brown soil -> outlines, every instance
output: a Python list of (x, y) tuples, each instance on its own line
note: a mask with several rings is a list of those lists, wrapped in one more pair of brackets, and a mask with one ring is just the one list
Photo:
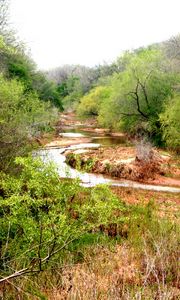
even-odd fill
[(106, 128), (99, 128), (97, 122), (95, 118), (94, 118), (79, 120), (75, 114), (73, 113), (63, 113), (65, 114), (61, 114), (60, 120), (57, 125), (57, 130), (59, 131), (63, 131), (63, 129), (66, 129), (71, 128), (76, 126), (77, 127), (81, 128), (82, 131), (96, 133), (99, 135), (103, 135), (107, 134), (111, 136), (122, 137), (120, 136), (125, 136), (125, 134), (120, 132), (113, 132)]
[[(97, 150), (91, 150), (90, 152), (72, 156), (72, 153), (68, 153), (67, 157), (67, 161), (72, 167), (76, 168), (76, 165), (81, 166), (84, 170), (91, 165), (91, 172), (96, 173), (104, 174), (113, 177), (126, 179), (138, 181), (146, 183), (159, 185), (180, 186), (180, 181), (178, 177), (175, 176), (178, 174), (178, 167), (170, 163), (171, 159), (172, 160), (170, 156), (163, 156), (156, 150), (152, 150), (152, 156), (149, 161), (139, 160), (136, 156), (136, 152), (134, 147), (123, 147), (118, 146), (114, 147), (101, 148)], [(174, 178), (170, 178), (163, 176), (166, 174), (173, 174)]]
[[(125, 147), (118, 146), (114, 147), (107, 147), (96, 150), (92, 150), (87, 153), (75, 155), (77, 159), (82, 161), (82, 165), (86, 171), (86, 163), (91, 161), (91, 171), (88, 164), (88, 171), (104, 174), (112, 177), (121, 178), (139, 181), (146, 183), (158, 185), (180, 186), (180, 158), (173, 155), (169, 155), (166, 152), (166, 156), (162, 156), (159, 151), (153, 150), (152, 160), (146, 161), (136, 159), (136, 152), (135, 147)], [(64, 147), (76, 144), (87, 143), (91, 142), (91, 138), (84, 137), (76, 138), (59, 137), (59, 132), (62, 132), (64, 128), (79, 127), (83, 130), (97, 133), (102, 136), (108, 133), (112, 136), (122, 136), (124, 133), (112, 133), (107, 129), (101, 128), (97, 128), (97, 123), (95, 119), (79, 121), (74, 113), (68, 113), (66, 114), (61, 114), (59, 123), (57, 125), (56, 137), (55, 135), (52, 142), (52, 136), (44, 136), (44, 138), (37, 141), (40, 145), (44, 145), (47, 147)], [(68, 161), (71, 166), (76, 167), (76, 162), (73, 157), (73, 161)]]
[(157, 204), (170, 206), (170, 204), (174, 205), (175, 204), (179, 206), (180, 204), (180, 199), (179, 194), (176, 194), (168, 193), (145, 190), (138, 190), (130, 188), (118, 187), (113, 186), (111, 189), (119, 198), (129, 203), (130, 204), (147, 204), (150, 200), (154, 200)]
[(87, 126), (88, 128), (93, 126), (96, 127), (97, 125), (97, 123), (95, 119), (94, 118), (86, 120), (79, 120), (74, 113), (65, 113), (60, 115), (60, 120), (57, 125), (58, 130), (60, 130), (64, 128), (64, 127), (79, 126)]
[(103, 148), (99, 149), (91, 153), (90, 157), (95, 158), (96, 158), (101, 161), (105, 160), (109, 160), (111, 163), (116, 162), (120, 162), (121, 160), (125, 160), (130, 158), (134, 158), (135, 160), (135, 148), (133, 147), (127, 147), (115, 146), (117, 147), (113, 147)]
[(80, 138), (69, 138), (59, 137), (55, 139), (52, 142), (48, 143), (45, 145), (47, 148), (60, 147), (69, 146), (77, 144), (87, 143), (91, 142), (91, 139), (89, 138), (84, 137)]
[(168, 177), (160, 176), (161, 175), (157, 176), (156, 177), (156, 178), (152, 180), (151, 179), (147, 180), (147, 183), (151, 184), (160, 185), (171, 186), (175, 186), (180, 187), (180, 180)]
[(180, 199), (179, 194), (175, 194), (169, 193), (159, 192), (143, 190), (138, 190), (130, 188), (115, 187), (111, 187), (111, 189), (119, 198), (125, 202), (134, 205), (132, 204), (139, 205), (147, 205), (151, 200), (152, 202), (156, 208), (157, 212), (160, 217), (167, 217), (171, 219), (173, 221), (175, 221), (179, 223), (180, 217)]

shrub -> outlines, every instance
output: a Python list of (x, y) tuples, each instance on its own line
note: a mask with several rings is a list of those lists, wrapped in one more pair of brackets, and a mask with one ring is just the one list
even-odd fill
[(136, 168), (133, 174), (134, 178), (132, 179), (137, 180), (154, 179), (154, 177), (158, 174), (162, 173), (161, 167), (160, 162), (161, 164), (161, 160), (159, 156), (155, 151), (150, 143), (144, 140), (142, 140), (136, 143), (136, 158), (135, 162)]
[(167, 105), (165, 107), (165, 112), (160, 115), (160, 119), (163, 133), (163, 138), (168, 146), (173, 149), (180, 152), (180, 128), (179, 124), (180, 112), (180, 96), (177, 95), (176, 97), (168, 101)]
[(25, 93), (24, 86), (19, 82), (15, 80), (11, 80), (7, 81), (0, 75), (0, 165), (1, 169), (8, 169), (11, 165), (13, 161), (16, 156), (25, 154), (29, 151), (31, 147), (31, 143), (34, 138), (39, 136), (42, 132), (48, 130), (56, 119), (57, 117), (57, 113), (55, 109), (52, 109), (49, 103), (44, 103), (40, 101), (35, 93)]
[(113, 223), (116, 218), (115, 212), (120, 212), (126, 209), (124, 205), (105, 187), (97, 187), (88, 192), (85, 188), (83, 189), (77, 181), (68, 182), (60, 180), (55, 168), (51, 164), (46, 166), (39, 160), (34, 160), (31, 158), (18, 158), (16, 161), (22, 170), (18, 179), (9, 175), (1, 174), (0, 193), (0, 240), (1, 256), (0, 260), (1, 268), (1, 277), (5, 277), (12, 273), (12, 270), (17, 270), (13, 276), (18, 277), (27, 274), (35, 274), (42, 271), (48, 267), (49, 263), (51, 267), (58, 259), (63, 259), (64, 254), (68, 249), (69, 244), (78, 239), (85, 233), (91, 232), (98, 229), (101, 224), (106, 225)]

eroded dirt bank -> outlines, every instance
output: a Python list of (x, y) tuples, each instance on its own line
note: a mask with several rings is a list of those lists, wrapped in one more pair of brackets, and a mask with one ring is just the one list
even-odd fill
[[(98, 149), (81, 149), (81, 145), (91, 143), (93, 138), (96, 143), (96, 139), (100, 142), (111, 137), (115, 138), (115, 142), (119, 137), (125, 136), (121, 133), (109, 132), (109, 130), (101, 128), (98, 128), (95, 120), (91, 120), (81, 121), (77, 119), (75, 115), (71, 113), (72, 114), (62, 114), (59, 122), (57, 125), (56, 136), (52, 141), (46, 144), (47, 149), (67, 147), (62, 154), (66, 156), (66, 163), (72, 167), (81, 171), (90, 172), (96, 174), (102, 174), (112, 178), (132, 180), (150, 184), (172, 186), (180, 187), (180, 177), (179, 160), (170, 153), (166, 153), (143, 144), (139, 148), (134, 146), (121, 145), (102, 146)], [(71, 145), (78, 145), (78, 149), (71, 150)], [(117, 143), (122, 142), (119, 139)]]
[[(159, 150), (152, 149), (149, 157), (139, 158), (136, 151), (135, 147), (127, 147), (118, 146), (114, 147), (102, 148), (95, 150), (91, 150), (87, 152), (83, 153), (78, 153), (75, 151), (66, 151), (66, 162), (74, 168), (99, 174), (104, 174), (115, 178), (122, 179), (133, 180), (145, 183), (180, 186), (179, 173), (178, 167), (172, 157), (167, 154), (163, 156)], [(166, 177), (169, 175), (172, 177)]]

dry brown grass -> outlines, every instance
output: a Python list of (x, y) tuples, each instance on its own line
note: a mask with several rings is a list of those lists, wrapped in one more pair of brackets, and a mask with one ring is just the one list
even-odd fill
[(107, 249), (98, 247), (95, 249), (91, 249), (91, 254), (87, 255), (86, 262), (75, 266), (64, 269), (62, 275), (62, 284), (61, 288), (52, 290), (46, 293), (49, 300), (77, 299), (78, 300), (104, 300), (108, 299), (111, 300), (122, 299), (127, 300), (138, 299), (142, 299), (172, 300), (179, 299), (180, 295), (180, 290), (178, 289), (177, 282), (174, 282), (174, 285), (168, 285), (166, 275), (166, 265), (173, 259), (168, 256), (166, 261), (164, 261), (165, 255), (167, 255), (167, 251), (159, 252), (161, 250), (161, 244), (156, 244), (157, 250), (155, 257), (148, 250), (148, 246), (145, 242), (145, 250), (143, 255), (139, 255), (131, 248), (126, 243), (122, 246), (117, 246), (113, 252)]
[(113, 246), (105, 245), (92, 245), (87, 247), (83, 255), (83, 261), (80, 263), (75, 263), (67, 264), (61, 267), (59, 262), (53, 269), (48, 270), (36, 277), (23, 278), (20, 280), (5, 285), (6, 293), (2, 293), (1, 299), (36, 300), (40, 299), (55, 300), (131, 300), (135, 299), (142, 300), (176, 300), (180, 299), (179, 252), (176, 231), (171, 231), (167, 236), (162, 233), (157, 235), (147, 229), (144, 233), (140, 243), (138, 240), (138, 232), (132, 228), (128, 238)]

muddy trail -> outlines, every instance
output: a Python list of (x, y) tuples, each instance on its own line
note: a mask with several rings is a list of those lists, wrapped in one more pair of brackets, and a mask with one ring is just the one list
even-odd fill
[[(132, 162), (135, 161), (135, 150), (131, 143), (124, 134), (120, 133), (110, 132), (106, 129), (98, 128), (96, 122), (93, 120), (84, 121), (82, 122), (77, 119), (74, 114), (62, 114), (61, 119), (57, 127), (57, 135), (51, 142), (44, 145), (44, 148), (38, 151), (38, 155), (46, 162), (53, 161), (61, 178), (79, 178), (82, 186), (91, 187), (100, 184), (106, 184), (117, 187), (127, 187), (135, 189), (140, 189), (154, 191), (176, 193), (180, 193), (180, 181), (178, 177), (173, 178), (169, 178), (159, 175), (144, 181), (136, 180), (130, 176), (122, 176), (123, 173), (117, 176), (112, 176), (112, 174), (102, 170), (102, 166), (108, 166), (110, 162), (116, 165), (114, 166), (124, 166), (124, 172), (128, 170), (129, 173), (137, 172), (137, 168), (132, 167)], [(85, 169), (79, 168), (68, 159), (69, 157), (78, 158), (78, 164), (84, 160), (93, 163), (93, 167), (89, 162)], [(161, 164), (169, 165), (170, 157), (166, 152), (166, 155), (161, 155)], [(178, 168), (175, 168), (176, 173), (178, 173)], [(94, 161), (96, 161), (96, 167), (95, 167)]]

